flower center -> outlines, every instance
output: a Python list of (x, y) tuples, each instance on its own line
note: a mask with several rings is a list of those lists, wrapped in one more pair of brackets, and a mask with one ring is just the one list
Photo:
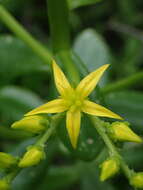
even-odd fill
[(80, 96), (81, 95), (79, 95), (75, 93), (71, 95), (70, 95), (67, 100), (68, 105), (70, 110), (73, 111), (77, 109), (80, 109), (82, 107), (83, 101)]

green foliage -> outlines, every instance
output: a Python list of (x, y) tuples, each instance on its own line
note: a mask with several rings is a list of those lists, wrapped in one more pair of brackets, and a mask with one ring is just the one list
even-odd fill
[(125, 91), (123, 92), (118, 92), (109, 94), (106, 98), (107, 103), (111, 109), (118, 113), (122, 115), (123, 119), (124, 118), (131, 123), (134, 129), (135, 130), (140, 131), (142, 134), (143, 130), (142, 126), (143, 122), (142, 114), (143, 112), (143, 95), (141, 92), (131, 91)]
[(1, 67), (0, 71), (1, 81), (0, 83), (4, 82), (8, 83), (10, 81), (27, 74), (37, 72), (48, 72), (48, 68), (46, 65), (42, 64), (42, 62), (39, 58), (39, 57), (34, 54), (31, 49), (26, 46), (23, 42), (15, 37), (8, 35), (2, 35), (4, 36), (0, 36), (0, 67)]
[(94, 190), (95, 188), (95, 187), (99, 190), (104, 190), (102, 189), (111, 190), (115, 190), (114, 186), (113, 186), (108, 182), (102, 182), (104, 183), (99, 182), (98, 177), (99, 179), (99, 169), (96, 168), (96, 171), (92, 170), (93, 171), (89, 171), (91, 172), (83, 178), (81, 183), (82, 189), (83, 190), (88, 190), (86, 189)]
[(30, 91), (19, 87), (11, 86), (6, 86), (0, 89), (0, 107), (1, 119), (3, 123), (4, 124), (8, 124), (12, 122), (21, 118), (24, 114), (24, 113), (33, 108), (43, 103), (41, 99), (34, 93)]
[[(67, 69), (70, 64), (74, 62), (75, 68), (80, 72), (80, 76), (85, 76), (88, 71), (92, 71), (104, 64), (110, 64), (109, 71), (107, 71), (100, 82), (100, 88), (135, 74), (143, 69), (142, 52), (142, 29), (143, 25), (142, 20), (142, 14), (143, 2), (139, 0), (135, 1), (108, 0), (67, 0), (70, 12), (70, 18), (72, 47), (69, 52), (61, 58), (58, 53), (54, 55), (61, 64), (66, 56), (67, 66), (63, 65), (64, 70), (69, 79), (72, 75), (72, 71)], [(26, 148), (36, 142), (39, 136), (32, 139), (30, 134), (17, 131), (13, 131), (9, 128), (12, 123), (22, 118), (25, 113), (49, 100), (54, 99), (57, 94), (53, 81), (52, 75), (50, 69), (34, 51), (29, 48), (23, 40), (14, 36), (0, 19), (0, 138), (1, 142), (0, 147), (1, 151), (11, 153), (17, 156), (22, 156), (25, 152)], [(82, 117), (82, 123), (77, 150), (73, 150), (70, 144), (65, 125), (65, 119), (61, 120), (60, 124), (50, 141), (46, 144), (46, 158), (37, 166), (25, 169), (15, 178), (12, 189), (17, 190), (29, 190), (33, 189), (38, 190), (66, 190), (68, 189), (91, 190), (95, 189), (100, 190), (118, 190), (123, 189), (130, 190), (132, 189), (124, 178), (122, 173), (112, 180), (101, 183), (99, 180), (99, 166), (107, 157), (107, 150), (104, 150), (104, 146), (101, 138), (87, 117)], [(137, 84), (135, 80), (128, 89), (102, 94), (97, 87), (98, 96), (92, 96), (93, 101), (100, 102), (108, 108), (120, 115), (131, 124), (131, 128), (139, 135), (143, 135), (143, 85), (141, 80)], [(48, 47), (52, 53), (51, 38), (49, 24), (47, 20), (45, 1), (21, 0), (23, 1), (15, 0), (13, 4), (10, 0), (1, 0), (0, 3), (10, 10), (25, 28), (42, 41), (46, 43), (46, 47)], [(118, 144), (121, 149), (121, 153), (129, 165), (139, 171), (143, 170), (142, 162), (143, 160), (143, 144), (125, 143), (124, 145)], [(31, 138), (22, 142), (18, 142), (26, 138)]]
[(94, 4), (102, 0), (68, 0), (69, 5), (70, 9), (79, 8), (77, 7), (84, 6)]
[[(95, 30), (91, 29), (86, 29), (80, 34), (76, 37), (73, 48), (74, 50), (83, 62), (90, 72), (96, 69), (105, 64), (110, 64), (111, 62), (111, 57), (108, 46), (107, 45), (105, 41)], [(108, 79), (108, 73), (105, 73), (105, 74), (102, 79), (101, 83), (102, 85), (107, 83)]]

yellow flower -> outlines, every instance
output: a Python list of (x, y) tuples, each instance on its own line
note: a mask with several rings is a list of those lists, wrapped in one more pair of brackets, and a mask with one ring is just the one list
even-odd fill
[(100, 180), (103, 181), (104, 181), (109, 178), (113, 176), (117, 173), (118, 173), (119, 169), (120, 169), (119, 166), (119, 161), (116, 160), (116, 159), (110, 158), (112, 159), (109, 159), (103, 162), (101, 167), (101, 171)]
[(28, 148), (28, 150), (24, 155), (20, 161), (18, 165), (18, 166), (22, 168), (29, 167), (36, 165), (42, 160), (45, 158), (45, 154), (42, 148), (37, 146), (32, 146)]
[(111, 126), (110, 125), (111, 133), (111, 137), (116, 140), (123, 141), (127, 141), (131, 142), (142, 143), (143, 141), (141, 137), (140, 137), (136, 134), (129, 128), (129, 124), (126, 122), (113, 122)]
[(0, 182), (0, 190), (10, 190), (10, 185), (5, 179), (1, 179)]
[(93, 91), (102, 75), (109, 65), (107, 64), (102, 66), (98, 69), (92, 72), (83, 79), (81, 81), (75, 89), (70, 85), (64, 74), (58, 65), (53, 60), (53, 68), (54, 76), (56, 87), (59, 93), (60, 93), (60, 97), (57, 99), (50, 101), (47, 103), (27, 113), (26, 116), (27, 116), (44, 113), (58, 113), (62, 112), (67, 111), (66, 116), (66, 126), (70, 139), (73, 148), (76, 148), (78, 136), (79, 136), (81, 117), (81, 112), (97, 116), (113, 118), (119, 119), (123, 119), (120, 116), (105, 108), (104, 107), (97, 104), (88, 100), (87, 98), (89, 94)]
[(143, 172), (137, 172), (139, 173), (135, 173), (131, 178), (130, 181), (131, 185), (137, 188), (143, 188)]
[(50, 121), (46, 120), (48, 119), (40, 115), (33, 115), (35, 116), (31, 116), (25, 117), (22, 119), (13, 123), (11, 127), (14, 129), (24, 130), (31, 133), (35, 134), (38, 133), (36, 134), (43, 132), (45, 130), (46, 130), (47, 127), (49, 122)]

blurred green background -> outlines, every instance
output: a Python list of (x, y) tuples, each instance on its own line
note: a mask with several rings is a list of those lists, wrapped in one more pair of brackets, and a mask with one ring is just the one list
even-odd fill
[[(106, 105), (114, 111), (122, 115), (131, 125), (135, 132), (142, 136), (143, 132), (143, 84), (142, 80), (127, 88), (122, 89), (118, 91), (106, 92), (106, 86), (120, 80), (124, 79), (137, 73), (143, 71), (143, 1), (139, 0), (105, 0), (95, 3), (95, 0), (76, 0), (69, 0), (70, 14), (70, 21), (72, 44), (73, 49), (81, 59), (90, 71), (97, 68), (102, 65), (107, 63), (111, 64), (111, 68), (104, 76), (101, 82), (101, 86), (106, 93), (105, 99)], [(46, 101), (54, 98), (56, 94), (52, 76), (48, 66), (44, 64), (40, 58), (21, 40), (11, 33), (4, 24), (0, 21), (0, 142), (0, 151), (11, 152), (16, 155), (20, 154), (24, 151), (26, 146), (34, 141), (28, 138), (30, 134), (11, 130), (10, 125), (15, 121), (21, 118), (23, 114)], [(121, 174), (114, 178), (102, 184), (99, 180), (99, 173), (98, 162), (84, 162), (69, 153), (65, 146), (61, 142), (58, 138), (54, 138), (48, 143), (47, 150), (47, 159), (38, 166), (25, 170), (15, 179), (13, 189), (18, 190), (32, 189), (41, 190), (91, 190), (95, 189), (100, 190), (118, 190), (120, 189), (129, 190), (133, 189), (129, 185), (125, 177)], [(46, 1), (30, 0), (3, 0), (1, 2), (27, 30), (48, 47), (51, 48), (51, 40), (50, 36)], [(139, 145), (132, 143), (125, 143), (123, 147), (123, 154), (129, 165), (139, 171), (143, 171), (143, 144)], [(89, 148), (88, 155), (92, 151)]]

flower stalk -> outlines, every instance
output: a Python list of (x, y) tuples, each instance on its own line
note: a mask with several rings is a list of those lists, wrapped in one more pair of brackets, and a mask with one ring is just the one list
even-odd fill
[(48, 14), (49, 22), (50, 26), (50, 30), (52, 39), (52, 44), (54, 52), (58, 53), (57, 52), (65, 50), (70, 49), (70, 35), (69, 18), (69, 14), (67, 0), (47, 0)]
[[(60, 121), (63, 117), (63, 115), (62, 114), (58, 114), (54, 116), (51, 119), (50, 126), (45, 132), (45, 133), (40, 136), (33, 146), (41, 147), (43, 150), (45, 146), (45, 144), (48, 140), (50, 137), (54, 132)], [(18, 175), (22, 168), (17, 166), (13, 169), (13, 170), (4, 177), (4, 181), (5, 179), (8, 183), (9, 185), (13, 180), (17, 175)], [(33, 166), (32, 165), (32, 164), (28, 166), (27, 167)], [(38, 155), (42, 155), (40, 154), (38, 153)], [(28, 163), (27, 161), (26, 163)], [(37, 163), (38, 165), (38, 162)]]
[(60, 60), (64, 67), (69, 77), (69, 78), (73, 85), (76, 85), (79, 81), (80, 80), (78, 70), (76, 66), (75, 65), (70, 52), (71, 50), (70, 34), (69, 15), (68, 4), (67, 0), (47, 0), (48, 14), (49, 21), (50, 27), (50, 34), (51, 32), (53, 50), (57, 58)]
[(133, 170), (130, 169), (120, 154), (117, 148), (106, 133), (106, 131), (105, 127), (106, 123), (102, 121), (98, 118), (94, 116), (90, 116), (92, 122), (97, 131), (103, 140), (107, 148), (108, 148), (109, 154), (112, 157), (114, 157), (119, 161), (120, 165), (120, 166), (126, 177), (130, 180), (130, 179), (133, 174)]

